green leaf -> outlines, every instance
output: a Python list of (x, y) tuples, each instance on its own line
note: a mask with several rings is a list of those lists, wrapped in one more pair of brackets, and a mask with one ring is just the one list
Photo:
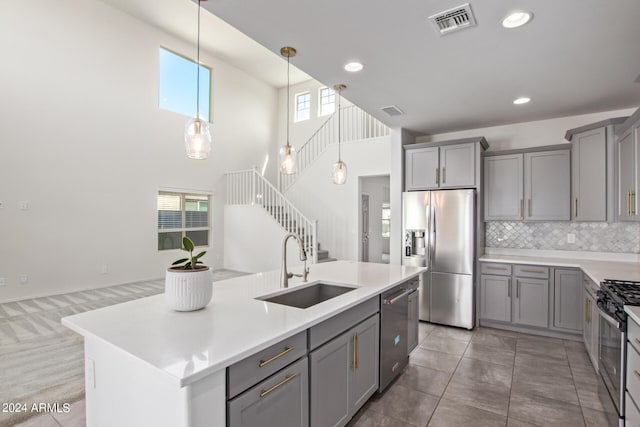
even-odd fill
[(188, 269), (191, 268), (191, 262), (187, 262), (189, 263), (185, 264), (184, 269)]
[(188, 258), (182, 258), (184, 259), (180, 259), (172, 263), (172, 265), (175, 265), (184, 263), (184, 262), (188, 261)]
[(207, 251), (203, 251), (201, 252), (193, 258), (198, 258), (198, 259), (205, 255)]
[(183, 238), (183, 246), (186, 250), (190, 252), (194, 250), (194, 244), (192, 240), (189, 237), (185, 236)]

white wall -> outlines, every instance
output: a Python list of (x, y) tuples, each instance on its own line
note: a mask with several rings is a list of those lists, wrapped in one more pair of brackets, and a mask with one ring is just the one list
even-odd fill
[[(202, 61), (213, 68), (213, 151), (210, 159), (203, 161), (188, 160), (184, 154), (183, 129), (188, 117), (157, 109), (158, 51), (160, 45), (191, 56), (196, 52), (193, 45), (176, 39), (101, 2), (76, 0), (4, 1), (0, 3), (0, 45), (4, 58), (0, 73), (0, 142), (0, 200), (5, 205), (0, 211), (0, 275), (8, 284), (0, 288), (0, 301), (162, 277), (166, 266), (180, 255), (179, 251), (157, 252), (156, 192), (162, 187), (213, 191), (212, 246), (203, 261), (216, 268), (223, 265), (223, 226), (222, 197), (216, 191), (223, 172), (260, 164), (277, 135), (277, 89), (203, 52)], [(21, 200), (29, 200), (30, 210), (21, 212), (18, 207)], [(17, 285), (21, 273), (28, 274), (29, 284)], [(103, 265), (107, 266), (108, 274), (100, 274)]]
[[(369, 237), (369, 262), (382, 263), (382, 253), (389, 253), (389, 238), (382, 237), (382, 203), (389, 203), (390, 197), (389, 193), (390, 189), (390, 179), (388, 175), (383, 176), (369, 177), (364, 177), (360, 178), (360, 193), (369, 194), (369, 225), (368, 229)], [(360, 218), (360, 230), (364, 226)]]
[(567, 130), (610, 118), (631, 115), (636, 109), (619, 110), (559, 118), (497, 126), (425, 136), (416, 138), (416, 143), (427, 142), (436, 142), (478, 136), (484, 136), (489, 144), (489, 151), (496, 151), (569, 143), (563, 138)]
[(343, 185), (334, 185), (332, 179), (332, 165), (338, 160), (337, 144), (330, 145), (287, 191), (286, 195), (300, 211), (310, 219), (318, 219), (318, 240), (323, 248), (328, 249), (332, 258), (348, 260), (358, 260), (359, 241), (359, 208), (358, 177), (367, 176), (385, 175), (390, 173), (390, 151), (389, 136), (361, 141), (350, 142), (342, 144), (342, 160), (346, 163), (348, 170), (347, 182)]

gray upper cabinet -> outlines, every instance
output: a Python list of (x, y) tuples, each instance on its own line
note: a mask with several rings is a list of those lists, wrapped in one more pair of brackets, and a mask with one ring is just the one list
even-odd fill
[(336, 426), (344, 426), (365, 403), (378, 387), (379, 353), (379, 317), (377, 313), (309, 354), (310, 376), (311, 426), (323, 427)]
[(480, 318), (484, 319), (511, 322), (511, 278), (506, 276), (486, 275), (481, 275), (481, 290), (480, 301), (481, 305), (480, 312)]
[(607, 221), (607, 155), (606, 128), (600, 128), (574, 135), (572, 141), (572, 219), (576, 221)]
[(523, 220), (523, 153), (517, 154), (513, 154), (493, 156), (484, 158), (484, 189), (485, 193), (484, 208), (484, 219), (488, 221), (491, 220)]
[(524, 154), (524, 219), (529, 220), (539, 221), (548, 220), (570, 220), (570, 150), (554, 150), (552, 151), (530, 152)]
[(640, 188), (640, 174), (637, 170), (640, 164), (640, 152), (638, 144), (640, 143), (640, 109), (639, 109), (620, 126), (618, 134), (617, 147), (618, 159), (618, 174), (617, 179), (618, 189), (617, 218), (621, 221), (640, 221), (640, 216), (638, 212), (638, 204), (637, 195)]
[(440, 147), (440, 188), (462, 187), (475, 186), (475, 143), (467, 143), (461, 144), (448, 145)]
[(405, 161), (406, 189), (407, 191), (428, 189), (433, 188), (438, 188), (439, 178), (439, 147), (430, 147), (426, 148), (417, 148), (405, 151)]
[(514, 289), (511, 291), (515, 296), (513, 306), (513, 322), (518, 324), (548, 328), (548, 317), (549, 279), (540, 279), (516, 277), (513, 284)]
[(555, 269), (554, 278), (554, 311), (553, 324), (554, 328), (565, 329), (574, 332), (578, 332), (582, 331), (582, 299), (583, 291), (582, 274), (579, 270), (565, 269)]
[(460, 188), (473, 187), (477, 185), (476, 179), (479, 169), (476, 165), (480, 151), (489, 147), (484, 137), (478, 137), (438, 143), (425, 143), (413, 144), (405, 146), (405, 187), (407, 191), (449, 188)]

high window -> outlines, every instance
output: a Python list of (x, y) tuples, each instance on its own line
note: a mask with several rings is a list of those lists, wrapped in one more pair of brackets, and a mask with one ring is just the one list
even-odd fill
[(318, 115), (321, 116), (332, 114), (335, 110), (335, 94), (334, 90), (330, 88), (324, 87), (319, 90), (319, 106)]
[(210, 196), (205, 194), (196, 194), (169, 192), (160, 191), (157, 200), (158, 224), (158, 250), (178, 249), (182, 247), (182, 236), (189, 236), (196, 246), (209, 246), (210, 223), (209, 210)]
[(295, 95), (295, 122), (302, 121), (310, 119), (310, 113), (311, 101), (309, 92), (306, 92)]
[[(170, 111), (190, 117), (195, 117), (197, 110), (196, 94), (197, 90), (197, 66), (196, 62), (160, 47), (159, 56), (159, 108)], [(207, 121), (211, 121), (210, 114), (211, 69), (200, 64), (200, 80), (199, 109), (200, 116)]]
[(390, 205), (387, 203), (383, 203), (382, 206), (382, 212), (381, 216), (382, 220), (382, 237), (385, 238), (389, 238), (390, 236), (390, 224), (391, 214)]

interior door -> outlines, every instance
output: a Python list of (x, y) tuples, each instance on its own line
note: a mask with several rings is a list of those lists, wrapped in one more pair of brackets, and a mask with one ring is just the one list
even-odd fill
[(369, 195), (363, 193), (361, 196), (361, 214), (362, 216), (361, 221), (362, 225), (361, 246), (361, 260), (364, 262), (369, 262)]

